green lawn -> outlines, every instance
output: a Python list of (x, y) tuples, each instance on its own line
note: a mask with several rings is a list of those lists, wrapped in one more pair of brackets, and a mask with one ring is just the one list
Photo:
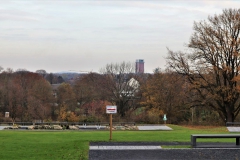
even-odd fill
[[(8, 130), (0, 131), (0, 159), (55, 159), (88, 159), (88, 154), (89, 142), (100, 141), (109, 141), (109, 131), (26, 131)], [(172, 125), (168, 125), (175, 130), (171, 131), (113, 131), (112, 141), (122, 142), (127, 141), (148, 141), (165, 142), (169, 141), (190, 142), (190, 134), (211, 133), (229, 133), (225, 127), (197, 129), (191, 129), (184, 127)], [(234, 142), (234, 139), (215, 139), (211, 141), (217, 141)], [(209, 139), (204, 141), (210, 141)]]

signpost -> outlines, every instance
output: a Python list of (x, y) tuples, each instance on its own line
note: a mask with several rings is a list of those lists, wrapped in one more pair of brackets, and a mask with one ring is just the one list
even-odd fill
[(117, 106), (106, 106), (106, 113), (109, 114), (110, 114), (110, 139), (108, 140), (112, 140), (112, 114), (116, 114), (117, 112)]

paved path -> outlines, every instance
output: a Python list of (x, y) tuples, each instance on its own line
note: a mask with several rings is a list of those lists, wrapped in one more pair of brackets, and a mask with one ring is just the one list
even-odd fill
[(173, 129), (167, 126), (163, 125), (158, 125), (156, 126), (137, 126), (139, 130), (173, 130)]
[(211, 159), (216, 160), (235, 160), (240, 158), (240, 153), (239, 148), (226, 148), (227, 147), (231, 147), (235, 143), (206, 143), (198, 142), (206, 145), (211, 147), (211, 145), (215, 146), (225, 146), (225, 148), (200, 148), (172, 149), (163, 149), (160, 145), (185, 145), (190, 146), (190, 142), (91, 142), (89, 149), (89, 160), (163, 160), (173, 160), (171, 159), (180, 160), (207, 160)]
[(125, 146), (122, 145), (118, 146), (91, 146), (90, 145), (89, 150), (150, 150), (161, 149), (161, 146)]
[(0, 130), (2, 130), (7, 127), (11, 127), (9, 126), (0, 126)]
[(240, 155), (239, 149), (208, 149), (204, 148), (206, 149), (171, 149), (139, 150), (89, 150), (89, 160), (174, 160), (172, 159), (179, 160), (207, 160), (211, 159), (212, 160), (235, 160), (239, 159)]
[(228, 131), (231, 132), (240, 132), (240, 127), (227, 127)]

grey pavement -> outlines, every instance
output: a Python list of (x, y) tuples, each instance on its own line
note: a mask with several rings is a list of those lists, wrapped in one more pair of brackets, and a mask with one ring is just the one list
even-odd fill
[(161, 149), (161, 146), (133, 146), (129, 145), (131, 146), (125, 145), (126, 146), (121, 145), (117, 146), (111, 146), (105, 145), (107, 146), (91, 146), (90, 145), (89, 150), (150, 150)]
[[(173, 130), (173, 129), (165, 125), (148, 125), (138, 126), (137, 124), (138, 130)], [(97, 126), (92, 126), (89, 125), (85, 126), (79, 126), (80, 129), (98, 129), (95, 127), (99, 127)], [(106, 126), (99, 126), (101, 130), (102, 129), (106, 129)]]
[(216, 160), (236, 160), (240, 159), (240, 154), (239, 149), (217, 149), (219, 148), (213, 149), (206, 148), (202, 149), (174, 149), (142, 150), (89, 150), (89, 160), (174, 160), (207, 160), (211, 159)]
[(106, 126), (96, 125), (85, 125), (87, 126), (82, 125), (77, 127), (80, 129), (92, 129), (94, 130), (97, 129), (95, 130), (100, 129), (106, 129)]
[(137, 126), (139, 130), (173, 130), (173, 129), (165, 125), (151, 125), (147, 126)]
[(11, 127), (9, 126), (0, 126), (0, 130), (2, 130), (7, 127)]
[(0, 126), (0, 130), (2, 130), (7, 126)]
[(230, 126), (232, 127), (227, 127), (228, 131), (231, 132), (240, 132), (240, 127), (234, 127)]
[[(138, 160), (173, 160), (171, 159), (180, 160), (206, 160), (210, 159), (223, 160), (236, 160), (240, 159), (240, 149), (235, 147), (234, 143), (207, 143), (199, 142), (202, 146), (206, 145), (206, 148), (202, 148), (168, 149), (163, 149), (160, 145), (186, 145), (190, 147), (190, 142), (91, 142), (89, 149), (89, 159), (92, 160)], [(219, 146), (220, 147), (226, 147), (224, 148), (215, 148)], [(207, 148), (210, 147), (216, 147), (214, 148)], [(144, 147), (147, 149), (142, 149)]]

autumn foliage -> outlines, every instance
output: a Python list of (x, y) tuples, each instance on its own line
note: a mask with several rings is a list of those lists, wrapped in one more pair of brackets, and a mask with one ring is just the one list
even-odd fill
[(17, 72), (13, 73), (3, 72), (0, 76), (0, 81), (1, 87), (0, 91), (1, 95), (1, 112), (3, 113), (7, 111), (11, 113), (10, 115), (14, 122), (17, 119), (21, 121), (30, 121), (33, 119), (38, 119), (42, 120), (49, 116), (50, 116), (50, 104), (52, 100), (52, 92), (51, 85), (41, 76), (37, 74), (29, 72)]

